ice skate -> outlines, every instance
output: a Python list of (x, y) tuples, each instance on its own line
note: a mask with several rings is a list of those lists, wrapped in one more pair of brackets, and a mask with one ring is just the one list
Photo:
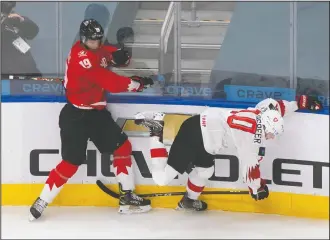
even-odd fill
[(141, 112), (135, 115), (135, 124), (144, 126), (144, 127), (148, 128), (150, 133), (150, 137), (156, 136), (159, 137), (159, 138), (162, 143), (163, 136), (164, 120), (165, 113), (159, 112)]
[(147, 212), (151, 210), (151, 201), (147, 199), (144, 199), (136, 195), (133, 191), (129, 190), (122, 190), (122, 187), (120, 183), (119, 185), (120, 194), (119, 201), (119, 210), (118, 212), (123, 214), (140, 213)]
[(180, 201), (177, 206), (176, 210), (181, 210), (198, 211), (203, 211), (207, 209), (207, 205), (204, 201), (198, 200), (196, 200), (188, 198), (187, 193), (186, 193)]
[(41, 217), (42, 214), (46, 207), (47, 207), (48, 203), (38, 197), (30, 208), (29, 222), (30, 221), (32, 221)]

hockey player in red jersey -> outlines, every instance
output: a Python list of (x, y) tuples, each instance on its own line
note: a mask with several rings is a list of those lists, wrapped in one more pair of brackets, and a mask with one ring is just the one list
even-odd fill
[(198, 199), (206, 184), (206, 181), (214, 174), (214, 165), (215, 155), (223, 153), (224, 148), (236, 148), (238, 156), (241, 162), (243, 178), (249, 189), (252, 198), (256, 200), (261, 200), (267, 198), (269, 194), (268, 188), (265, 182), (261, 177), (259, 166), (265, 155), (265, 140), (273, 139), (280, 135), (284, 130), (284, 124), (283, 117), (299, 109), (308, 109), (312, 111), (322, 110), (322, 106), (320, 102), (314, 98), (303, 95), (298, 98), (297, 101), (277, 101), (273, 99), (266, 99), (262, 101), (254, 108), (250, 108), (246, 110), (234, 111), (217, 108), (208, 108), (200, 114), (189, 118), (181, 125), (168, 154), (163, 141), (164, 113), (158, 112), (142, 112), (135, 115), (135, 123), (149, 128), (151, 138), (150, 142), (151, 170), (153, 179), (157, 184), (161, 186), (169, 184), (178, 174), (182, 174), (187, 170), (189, 165), (193, 163), (194, 169), (189, 173), (188, 182), (186, 188), (187, 192), (178, 204), (177, 209), (186, 209), (200, 211), (207, 210), (207, 203)]
[(80, 26), (80, 40), (74, 44), (67, 59), (64, 85), (68, 102), (61, 111), (59, 121), (62, 159), (56, 167), (52, 169), (40, 195), (30, 208), (30, 220), (39, 218), (48, 204), (50, 204), (61, 190), (66, 182), (76, 173), (79, 167), (86, 160), (86, 151), (88, 139), (92, 141), (100, 152), (113, 154), (114, 158), (113, 163), (114, 171), (120, 187), (119, 213), (142, 212), (151, 210), (150, 201), (139, 197), (133, 192), (134, 185), (131, 156), (132, 146), (127, 136), (115, 122), (106, 107), (106, 92), (116, 93), (123, 92), (138, 92), (153, 84), (152, 79), (143, 77), (124, 77), (106, 69), (108, 65), (123, 66), (129, 63), (130, 58), (125, 50), (103, 45), (104, 32), (100, 24), (93, 19), (83, 20)]

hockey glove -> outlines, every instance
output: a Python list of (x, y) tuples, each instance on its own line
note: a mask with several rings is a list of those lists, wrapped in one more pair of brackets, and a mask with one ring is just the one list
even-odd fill
[(128, 66), (130, 62), (131, 56), (130, 56), (128, 51), (124, 49), (120, 49), (112, 53), (111, 65), (114, 67), (123, 67)]
[(302, 95), (298, 97), (297, 96), (297, 100), (298, 108), (301, 109), (307, 109), (311, 111), (319, 111), (323, 109), (322, 103), (315, 97), (313, 96)]
[(262, 178), (261, 183), (261, 187), (258, 189), (256, 194), (255, 195), (250, 187), (249, 188), (250, 194), (252, 198), (256, 200), (256, 201), (266, 199), (264, 198), (268, 198), (269, 194), (268, 186), (266, 185), (264, 180)]
[(142, 90), (145, 89), (149, 87), (154, 84), (154, 83), (153, 79), (152, 79), (148, 77), (142, 77), (136, 76), (132, 76), (131, 78), (132, 80), (140, 83), (140, 87), (136, 90), (139, 92), (140, 92), (144, 91)]

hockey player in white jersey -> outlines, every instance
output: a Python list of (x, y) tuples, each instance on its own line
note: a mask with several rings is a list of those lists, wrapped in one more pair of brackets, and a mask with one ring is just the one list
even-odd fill
[(312, 111), (322, 110), (322, 104), (315, 98), (304, 95), (297, 98), (297, 101), (277, 101), (273, 99), (266, 99), (257, 104), (255, 108), (251, 108), (244, 110), (231, 111), (224, 109), (209, 107), (199, 115), (193, 116), (184, 121), (180, 128), (168, 153), (163, 143), (164, 113), (158, 112), (142, 112), (135, 115), (135, 123), (149, 128), (151, 140), (150, 153), (152, 161), (151, 166), (152, 177), (156, 184), (163, 186), (168, 184), (179, 174), (183, 174), (191, 163), (195, 168), (189, 173), (188, 182), (186, 188), (187, 192), (178, 204), (177, 209), (186, 209), (200, 211), (207, 210), (207, 203), (198, 199), (206, 184), (206, 181), (214, 174), (214, 163), (215, 155), (221, 154), (224, 149), (231, 146), (236, 147), (239, 158), (241, 162), (243, 178), (249, 189), (251, 197), (256, 200), (261, 200), (267, 198), (269, 194), (268, 188), (265, 182), (261, 177), (259, 166), (265, 154), (265, 141), (271, 139), (275, 138), (284, 132), (284, 121), (282, 117), (287, 115), (299, 109), (308, 109)]

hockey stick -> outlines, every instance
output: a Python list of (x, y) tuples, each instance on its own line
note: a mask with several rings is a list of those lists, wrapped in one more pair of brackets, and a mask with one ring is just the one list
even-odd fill
[(43, 81), (56, 82), (60, 82), (60, 83), (64, 81), (64, 79), (63, 78), (53, 77), (35, 77), (31, 76), (15, 75), (9, 75), (8, 79), (13, 80), (28, 80)]
[[(227, 194), (242, 195), (249, 194), (249, 191), (238, 191), (233, 190), (229, 191), (205, 191), (200, 194), (206, 195), (210, 195)], [(186, 193), (184, 192), (169, 192), (165, 193), (154, 193), (142, 194), (138, 194), (138, 196), (143, 197), (152, 197), (171, 196), (176, 196), (183, 195)], [(113, 191), (107, 187), (99, 180), (97, 180), (96, 183), (99, 188), (105, 193), (109, 195), (114, 198), (119, 198), (119, 194)]]

